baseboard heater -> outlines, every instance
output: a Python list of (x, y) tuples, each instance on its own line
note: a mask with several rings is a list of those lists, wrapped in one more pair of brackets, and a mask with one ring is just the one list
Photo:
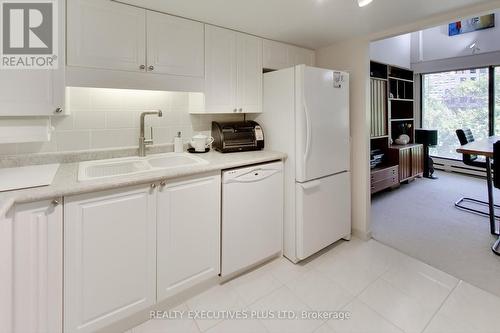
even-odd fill
[(482, 177), (486, 178), (486, 169), (477, 168), (466, 165), (461, 161), (457, 160), (447, 159), (435, 157), (432, 157), (434, 162), (434, 169), (448, 172), (452, 172), (475, 176)]

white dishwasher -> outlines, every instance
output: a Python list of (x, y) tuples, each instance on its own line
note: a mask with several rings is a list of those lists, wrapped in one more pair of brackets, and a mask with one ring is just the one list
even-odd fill
[(222, 233), (221, 256), (221, 276), (227, 276), (259, 262), (282, 251), (283, 198), (284, 185), (283, 180), (283, 162), (271, 163), (224, 171), (222, 175)]

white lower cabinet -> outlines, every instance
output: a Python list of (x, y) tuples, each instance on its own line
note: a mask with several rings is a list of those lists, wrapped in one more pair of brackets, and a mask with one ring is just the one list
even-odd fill
[(217, 276), (219, 272), (220, 244), (220, 172), (202, 176), (73, 196), (65, 198), (64, 213), (64, 279), (65, 283), (64, 300), (64, 333), (93, 332), (147, 308), (196, 284)]
[(150, 184), (132, 187), (73, 196), (65, 198), (64, 219), (64, 234), (65, 238), (64, 255), (64, 279), (65, 283), (64, 302), (64, 332), (92, 332), (153, 305), (156, 300), (156, 195)]
[(5, 217), (0, 219), (0, 332), (17, 333), (35, 332), (40, 333), (62, 333), (63, 295), (63, 283), (62, 279), (63, 261), (63, 226), (62, 205), (57, 201), (46, 200), (38, 202), (16, 205)]
[(159, 301), (186, 289), (200, 282), (217, 276), (219, 272), (220, 259), (220, 194), (221, 188), (220, 173), (201, 178), (192, 178), (167, 184), (159, 189), (157, 198), (158, 214), (157, 242), (158, 246), (157, 259), (157, 295)]

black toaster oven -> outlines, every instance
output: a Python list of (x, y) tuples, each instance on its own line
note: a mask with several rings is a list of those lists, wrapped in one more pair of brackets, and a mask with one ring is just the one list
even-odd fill
[(230, 122), (214, 122), (212, 124), (212, 137), (214, 138), (213, 147), (216, 150), (223, 153), (247, 151), (260, 150), (264, 148), (264, 134), (261, 126), (256, 121)]

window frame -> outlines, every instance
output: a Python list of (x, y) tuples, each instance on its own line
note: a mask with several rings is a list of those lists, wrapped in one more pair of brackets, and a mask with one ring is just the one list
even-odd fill
[[(495, 69), (500, 68), (500, 64), (498, 65), (494, 65), (474, 67), (466, 68), (454, 69), (450, 69), (441, 71), (421, 73), (419, 74), (420, 82), (420, 125), (421, 127), (424, 121), (423, 117), (424, 95), (424, 75), (445, 73), (452, 72), (476, 70), (484, 68), (488, 70), (488, 135), (491, 136), (495, 135)], [(447, 160), (451, 160), (458, 161), (461, 159), (456, 159), (448, 157), (436, 156), (431, 156), (433, 157), (442, 159)]]

